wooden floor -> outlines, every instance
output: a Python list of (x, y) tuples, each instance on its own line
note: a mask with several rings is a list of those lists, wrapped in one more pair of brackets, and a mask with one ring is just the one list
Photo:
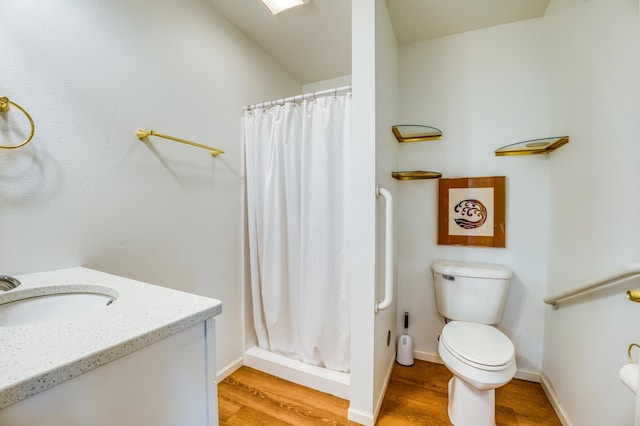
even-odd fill
[[(220, 425), (353, 425), (357, 424), (347, 420), (348, 401), (279, 379), (248, 367), (242, 367), (218, 385)], [(378, 418), (377, 425), (450, 425), (447, 414), (447, 384), (452, 374), (443, 365), (417, 360), (413, 367), (395, 365)], [(496, 421), (498, 426), (515, 425), (561, 425), (540, 385), (535, 383), (515, 379), (496, 391)]]

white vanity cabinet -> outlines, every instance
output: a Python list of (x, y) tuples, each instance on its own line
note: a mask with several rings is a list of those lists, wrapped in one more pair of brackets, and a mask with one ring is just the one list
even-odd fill
[[(215, 317), (222, 311), (219, 301), (142, 283), (122, 281), (121, 285), (105, 283), (120, 293), (112, 311), (85, 318), (82, 324), (51, 324), (20, 327), (0, 327), (0, 359), (3, 369), (0, 373), (0, 426), (209, 426), (218, 424), (217, 393), (215, 362)], [(148, 290), (155, 293), (149, 306), (138, 306), (133, 314), (126, 312), (137, 303), (126, 298), (143, 295)], [(93, 284), (101, 276), (92, 271), (88, 276)], [(51, 337), (52, 329), (60, 334)], [(169, 298), (164, 303), (162, 293)]]
[(215, 381), (215, 367), (214, 320), (209, 320), (104, 365), (0, 410), (0, 425), (15, 426), (129, 426), (148, 426), (217, 425), (217, 389)]

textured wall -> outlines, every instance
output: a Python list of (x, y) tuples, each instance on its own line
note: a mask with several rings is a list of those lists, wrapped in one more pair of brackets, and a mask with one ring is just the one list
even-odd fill
[[(430, 264), (434, 259), (443, 259), (504, 264), (512, 269), (514, 274), (503, 319), (499, 326), (512, 340), (516, 348), (518, 370), (538, 373), (541, 369), (542, 342), (544, 329), (542, 300), (546, 278), (548, 170), (548, 158), (543, 156), (495, 157), (494, 150), (510, 143), (548, 136), (546, 63), (543, 19), (534, 19), (403, 46), (400, 50), (400, 121), (404, 124), (427, 124), (443, 130), (443, 140), (401, 144), (398, 148), (398, 170), (427, 170), (443, 172), (443, 177), (507, 176), (506, 213), (507, 248), (440, 246), (436, 244), (437, 226), (437, 180), (399, 182), (398, 187), (399, 210), (398, 269), (398, 312), (410, 312), (410, 333), (414, 339), (415, 347), (427, 360), (437, 353), (437, 337), (444, 323), (437, 313)], [(398, 331), (402, 327), (398, 318)]]
[[(571, 134), (571, 142), (550, 159), (549, 290), (550, 294), (569, 289), (585, 281), (607, 275), (640, 258), (640, 226), (636, 212), (640, 209), (639, 186), (640, 130), (640, 24), (637, 0), (607, 1), (553, 0), (547, 12), (545, 22), (549, 52), (550, 129)], [(630, 342), (640, 342), (640, 307), (626, 300), (625, 293), (627, 289), (640, 287), (640, 279), (635, 279), (562, 303), (559, 310), (547, 310), (543, 370), (573, 423), (577, 425), (634, 424), (635, 397), (618, 379), (618, 372), (627, 361), (626, 350)]]
[[(15, 100), (32, 114), (37, 128), (33, 142), (20, 150), (0, 151), (0, 271), (9, 275), (81, 265), (223, 300), (223, 314), (217, 321), (219, 369), (242, 356), (241, 282), (242, 200), (243, 183), (241, 123), (242, 105), (298, 93), (301, 87), (290, 75), (223, 19), (204, 0), (170, 1), (166, 0), (102, 1), (56, 0), (45, 3), (30, 0), (5, 4), (0, 18), (0, 94)], [(154, 137), (147, 145), (136, 140), (134, 132), (141, 127), (223, 148), (228, 152), (214, 160), (208, 152)], [(0, 117), (0, 136), (24, 123), (12, 122), (15, 110), (7, 118)]]

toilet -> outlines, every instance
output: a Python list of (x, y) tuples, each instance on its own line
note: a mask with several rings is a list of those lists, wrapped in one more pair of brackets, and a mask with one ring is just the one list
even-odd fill
[(439, 337), (438, 352), (444, 364), (454, 374), (448, 385), (448, 413), (451, 423), (456, 426), (495, 426), (495, 389), (506, 384), (514, 377), (516, 370), (514, 345), (507, 336), (493, 326), (501, 320), (512, 274), (510, 269), (500, 265), (436, 260), (431, 265), (433, 275), (437, 307), (438, 311), (445, 319), (446, 323)]

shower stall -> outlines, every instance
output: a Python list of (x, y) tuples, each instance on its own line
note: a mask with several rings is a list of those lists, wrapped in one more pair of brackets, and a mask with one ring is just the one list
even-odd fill
[(350, 363), (350, 288), (347, 275), (347, 212), (350, 187), (351, 94), (350, 86), (247, 107), (244, 116), (247, 234), (252, 324), (257, 344), (245, 352), (245, 364), (307, 386), (348, 398)]
[[(274, 370), (263, 370), (293, 381), (349, 399), (348, 419), (363, 425), (374, 425), (394, 365), (397, 319), (395, 301), (383, 310), (376, 309), (378, 299), (385, 306), (385, 236), (384, 221), (386, 204), (376, 198), (376, 185), (382, 186), (394, 194), (397, 183), (390, 175), (397, 165), (397, 144), (390, 130), (398, 115), (398, 67), (394, 61), (381, 61), (376, 58), (396, 58), (397, 47), (384, 2), (352, 1), (352, 66), (350, 79), (354, 89), (328, 90), (246, 108), (245, 117), (271, 111), (279, 114), (276, 128), (268, 133), (275, 135), (281, 120), (289, 120), (293, 114), (301, 115), (301, 121), (312, 123), (313, 134), (307, 135), (308, 126), (298, 130), (304, 137), (316, 137), (316, 129), (322, 128), (335, 106), (352, 112), (327, 126), (332, 131), (327, 145), (298, 154), (292, 146), (285, 147), (289, 156), (301, 155), (303, 159), (314, 159), (300, 171), (302, 178), (293, 181), (293, 187), (300, 186), (299, 207), (311, 212), (311, 217), (291, 215), (291, 220), (309, 240), (297, 240), (290, 234), (282, 241), (293, 256), (307, 262), (302, 272), (287, 270), (287, 280), (300, 276), (308, 277), (317, 287), (320, 277), (340, 278), (340, 296), (332, 302), (313, 285), (305, 294), (294, 294), (303, 301), (299, 305), (285, 303), (263, 287), (257, 287), (256, 272), (245, 271), (249, 284), (245, 284), (245, 365), (269, 364)], [(270, 322), (277, 322), (297, 333), (302, 333), (302, 352), (293, 358), (298, 368), (289, 368), (292, 358), (285, 358), (284, 363), (272, 362), (273, 351), (258, 348), (263, 325), (270, 327)], [(287, 313), (290, 319), (266, 317), (263, 308), (246, 302), (256, 290), (266, 302), (281, 306), (298, 306), (298, 312)], [(265, 246), (256, 246), (253, 253), (246, 249), (246, 264), (262, 262)], [(267, 168), (256, 175), (261, 182), (285, 178)], [(340, 244), (324, 238), (330, 230), (344, 230)], [(272, 256), (266, 268), (280, 267), (278, 274), (284, 274), (281, 257)], [(247, 215), (251, 196), (249, 155), (247, 151)], [(273, 215), (275, 199), (263, 199), (259, 205)], [(248, 139), (258, 122), (248, 126), (245, 121), (245, 147), (249, 152)], [(312, 331), (300, 332), (298, 318), (312, 323)], [(337, 255), (332, 268), (323, 269), (324, 256)], [(324, 350), (329, 340), (333, 346), (341, 347), (349, 352)], [(286, 344), (278, 351), (295, 354), (295, 346)], [(312, 104), (322, 112), (317, 116), (308, 116)], [(251, 238), (253, 224), (248, 219), (246, 241)], [(267, 328), (261, 339), (273, 344)], [(329, 172), (319, 170), (317, 165), (329, 163)], [(275, 158), (277, 151), (273, 146), (268, 153)], [(333, 212), (342, 210), (346, 216), (340, 217)], [(264, 229), (272, 238), (274, 229)], [(324, 318), (329, 327), (319, 327)], [(334, 193), (329, 184), (338, 185)], [(311, 308), (303, 307), (303, 303), (310, 303)], [(343, 144), (333, 144), (340, 138)], [(294, 108), (293, 101), (302, 106)], [(312, 361), (307, 365), (300, 359)], [(280, 212), (287, 211), (279, 204)], [(320, 220), (329, 220), (324, 226)], [(253, 356), (262, 352), (264, 357)], [(395, 271), (388, 272), (394, 278)], [(319, 368), (323, 374), (315, 374)]]

